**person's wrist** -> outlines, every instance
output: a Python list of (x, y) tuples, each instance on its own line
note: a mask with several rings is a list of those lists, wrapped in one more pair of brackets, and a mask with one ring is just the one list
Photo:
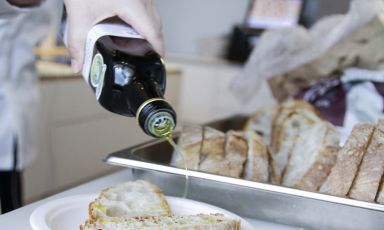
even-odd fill
[(42, 0), (7, 0), (8, 3), (14, 6), (19, 7), (30, 7), (37, 6), (41, 4)]

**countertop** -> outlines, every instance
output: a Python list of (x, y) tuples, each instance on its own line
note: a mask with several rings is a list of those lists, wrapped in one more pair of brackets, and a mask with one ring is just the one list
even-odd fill
[[(6, 214), (0, 216), (0, 229), (7, 229), (28, 230), (32, 229), (29, 223), (29, 218), (32, 212), (39, 206), (52, 200), (68, 196), (83, 194), (98, 193), (104, 188), (112, 185), (130, 180), (132, 180), (133, 177), (131, 173), (131, 170), (125, 169), (106, 176), (104, 176), (79, 186), (57, 194), (47, 198), (34, 203), (32, 203), (21, 208)], [(257, 220), (253, 219), (245, 219), (248, 221), (257, 229), (272, 229), (281, 230), (296, 229), (291, 227)]]
[[(44, 81), (47, 80), (68, 79), (79, 79), (82, 77), (80, 73), (74, 74), (71, 69), (69, 65), (65, 64), (63, 64), (47, 61), (36, 61), (36, 66), (39, 78), (39, 79)], [(168, 75), (171, 74), (179, 74), (181, 71), (181, 67), (177, 65), (173, 64), (166, 64), (166, 70)]]

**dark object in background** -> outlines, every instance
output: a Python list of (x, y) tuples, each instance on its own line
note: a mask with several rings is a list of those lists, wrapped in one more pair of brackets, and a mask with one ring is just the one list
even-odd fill
[[(260, 36), (266, 29), (290, 26), (293, 26), (299, 24), (308, 27), (314, 22), (314, 12), (316, 9), (316, 4), (317, 0), (261, 0), (251, 0), (248, 9), (248, 11), (243, 24), (235, 26), (233, 29), (226, 56), (228, 60), (244, 63), (257, 43), (257, 41)], [(261, 11), (257, 8), (257, 4), (263, 1), (263, 6), (270, 9), (264, 9), (270, 11), (276, 9), (277, 12), (268, 12), (276, 18), (269, 20), (266, 19), (265, 12), (258, 12)], [(292, 6), (296, 7), (296, 12), (292, 10)], [(287, 9), (288, 13), (284, 14), (285, 6)], [(288, 3), (284, 6), (281, 3), (285, 1)], [(286, 7), (290, 5), (290, 9)]]
[(244, 63), (247, 59), (253, 48), (258, 38), (264, 30), (260, 29), (255, 29), (243, 26), (235, 26), (233, 30), (232, 34), (228, 48), (227, 59), (233, 61)]
[(343, 126), (346, 109), (346, 92), (341, 81), (339, 77), (334, 77), (322, 82), (314, 85), (298, 93), (294, 98), (302, 99), (312, 104), (320, 113), (324, 119), (328, 121), (337, 126)]

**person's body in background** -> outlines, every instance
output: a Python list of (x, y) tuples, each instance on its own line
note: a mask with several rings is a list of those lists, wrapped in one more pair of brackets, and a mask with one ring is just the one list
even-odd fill
[[(34, 49), (35, 45), (43, 38), (49, 27), (49, 18), (48, 11), (43, 0), (0, 0), (0, 135), (0, 190), (1, 214), (22, 206), (22, 171), (25, 166), (32, 161), (37, 152), (37, 119), (39, 108), (39, 101), (36, 70), (34, 64), (35, 60)], [(160, 20), (151, 0), (112, 0), (108, 1), (98, 0), (65, 0), (69, 26), (68, 37), (68, 45), (71, 56), (71, 66), (74, 72), (79, 72), (82, 67), (85, 39), (90, 28), (104, 19), (117, 16), (133, 27), (148, 40), (159, 54), (163, 55), (163, 44)], [(61, 8), (61, 3), (56, 6)]]

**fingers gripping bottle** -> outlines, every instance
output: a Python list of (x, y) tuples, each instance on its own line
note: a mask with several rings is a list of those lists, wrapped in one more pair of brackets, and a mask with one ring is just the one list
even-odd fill
[(136, 117), (139, 125), (146, 134), (158, 138), (167, 136), (171, 134), (176, 125), (176, 114), (172, 107), (164, 98), (166, 82), (166, 71), (161, 57), (155, 52), (147, 41), (127, 24), (121, 23), (110, 23), (106, 22), (98, 24), (92, 28), (88, 35), (85, 50), (85, 58), (82, 73), (85, 80), (90, 86), (94, 92), (97, 100), (104, 108), (114, 113), (130, 117)]

